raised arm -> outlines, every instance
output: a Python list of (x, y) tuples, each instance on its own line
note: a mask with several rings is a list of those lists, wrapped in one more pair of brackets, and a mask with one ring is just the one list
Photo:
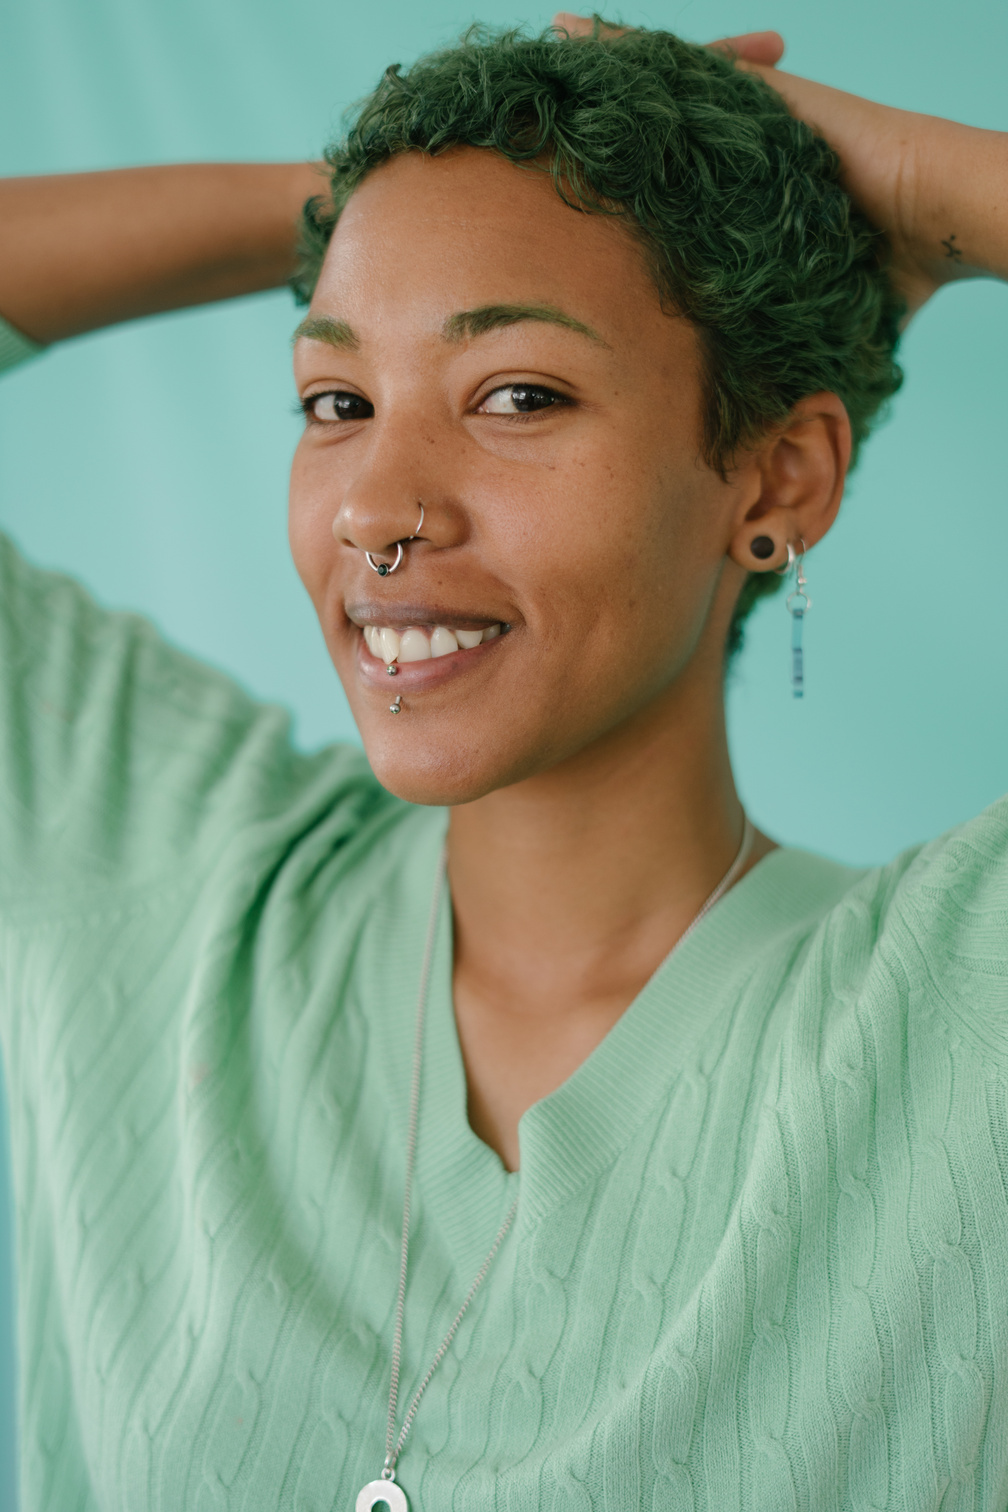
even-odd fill
[(297, 217), (306, 198), (326, 191), (326, 181), (314, 164), (195, 164), (0, 180), (0, 314), (27, 336), (42, 344), (144, 315), (258, 291), (282, 284), (293, 270)]
[[(784, 99), (793, 115), (809, 123), (836, 150), (848, 191), (874, 224), (886, 234), (893, 251), (893, 277), (912, 315), (941, 285), (959, 278), (985, 276), (1008, 280), (1008, 133), (970, 127), (940, 118), (886, 106), (780, 71), (774, 66), (783, 54), (785, 44), (777, 32), (757, 32), (710, 44), (732, 56), (738, 66), (760, 74)], [(574, 34), (590, 34), (594, 22), (572, 13), (560, 12), (554, 22)]]
[(886, 106), (761, 65), (745, 62), (741, 65), (760, 73), (783, 97), (793, 114), (808, 122), (837, 152), (850, 195), (889, 239), (894, 255), (894, 275), (912, 315), (941, 285), (960, 278), (984, 276), (1008, 280), (1008, 133), (965, 126), (945, 119)]

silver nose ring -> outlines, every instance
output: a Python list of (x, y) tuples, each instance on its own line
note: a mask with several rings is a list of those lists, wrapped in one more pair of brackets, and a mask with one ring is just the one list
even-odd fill
[(404, 554), (403, 542), (396, 542), (396, 555), (393, 563), (377, 562), (370, 551), (365, 552), (366, 561), (370, 567), (382, 576), (389, 575), (397, 570), (402, 561)]
[(376, 561), (370, 550), (365, 552), (366, 560), (369, 566), (381, 576), (391, 575), (402, 563), (404, 556), (404, 544), (416, 539), (422, 529), (424, 521), (424, 507), (421, 501), (419, 505), (420, 511), (420, 517), (417, 527), (411, 536), (400, 540), (395, 543), (395, 559), (391, 564)]

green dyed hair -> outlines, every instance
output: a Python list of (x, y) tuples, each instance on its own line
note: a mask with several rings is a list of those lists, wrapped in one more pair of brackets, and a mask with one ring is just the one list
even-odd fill
[[(782, 423), (799, 399), (823, 389), (839, 395), (851, 419), (855, 455), (875, 416), (902, 381), (894, 357), (902, 308), (886, 275), (887, 246), (841, 188), (836, 154), (757, 76), (734, 68), (730, 59), (661, 31), (632, 30), (618, 37), (589, 38), (472, 28), (458, 46), (421, 59), (405, 72), (394, 65), (351, 116), (345, 137), (327, 150), (332, 200), (310, 200), (303, 215), (300, 265), (292, 287), (305, 302), (311, 297), (331, 233), (347, 200), (369, 172), (398, 153), (418, 151), (434, 154), (462, 144), (494, 151), (515, 163), (550, 173), (560, 197), (579, 210), (621, 216), (643, 241), (664, 304), (689, 319), (700, 333), (704, 370), (702, 456), (724, 475), (737, 451)], [(751, 574), (739, 598), (728, 643), (729, 653), (741, 646), (743, 619), (759, 597), (781, 585), (774, 574)]]

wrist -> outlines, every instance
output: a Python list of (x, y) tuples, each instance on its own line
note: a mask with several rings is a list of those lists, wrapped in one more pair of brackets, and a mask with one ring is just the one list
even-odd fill
[(904, 205), (901, 231), (909, 258), (936, 287), (964, 278), (987, 277), (1008, 278), (1008, 134), (971, 127), (940, 118), (919, 116), (904, 178)]

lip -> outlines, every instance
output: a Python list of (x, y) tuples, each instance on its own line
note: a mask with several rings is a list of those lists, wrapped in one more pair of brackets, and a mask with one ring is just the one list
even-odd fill
[(393, 604), (386, 601), (361, 600), (346, 603), (343, 611), (347, 619), (361, 630), (366, 623), (389, 627), (401, 631), (412, 626), (433, 628), (441, 624), (449, 628), (484, 629), (494, 623), (511, 623), (506, 616), (468, 613), (430, 602)]
[[(365, 684), (392, 695), (436, 687), (483, 666), (488, 656), (493, 656), (514, 631), (505, 632), (493, 639), (468, 650), (461, 650), (445, 656), (413, 662), (397, 663), (397, 673), (391, 677), (386, 670), (387, 664), (374, 657), (368, 649), (361, 629), (357, 627), (357, 670)], [(416, 625), (419, 617), (400, 620), (403, 626)], [(400, 619), (383, 619), (382, 623), (398, 628)], [(456, 616), (454, 622), (465, 629), (466, 622)], [(484, 621), (471, 627), (478, 628), (494, 621)], [(426, 624), (428, 617), (426, 612), (421, 622)]]

